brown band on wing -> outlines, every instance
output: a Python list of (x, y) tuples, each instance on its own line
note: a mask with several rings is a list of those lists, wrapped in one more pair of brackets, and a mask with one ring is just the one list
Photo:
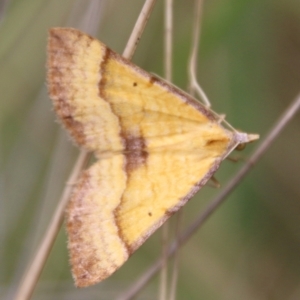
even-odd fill
[(99, 96), (104, 100), (108, 102), (106, 98), (105, 91), (106, 80), (105, 73), (106, 65), (109, 59), (110, 54), (111, 50), (110, 49), (105, 47), (103, 50), (105, 52), (102, 59), (99, 69), (100, 74), (99, 91)]
[[(49, 55), (48, 60), (48, 78), (47, 78), (49, 93), (53, 101), (54, 108), (64, 125), (78, 144), (83, 146), (85, 143), (85, 136), (82, 124), (74, 119), (75, 108), (71, 105), (72, 99), (69, 86), (65, 80), (67, 72), (69, 75), (68, 79), (72, 80), (71, 74), (72, 74), (71, 70), (74, 64), (73, 54), (74, 56), (74, 47), (76, 50), (76, 42), (80, 40), (82, 33), (77, 31), (73, 33), (77, 35), (77, 39), (71, 43), (68, 33), (63, 35), (64, 31), (59, 31), (55, 29), (52, 29), (50, 35), (48, 47), (48, 51)], [(87, 48), (89, 46), (93, 39), (89, 36)], [(62, 69), (62, 63), (66, 67)]]
[[(127, 177), (127, 183), (130, 179), (130, 176), (133, 171), (141, 166), (146, 164), (148, 154), (146, 150), (146, 146), (145, 139), (141, 136), (137, 135), (133, 135), (125, 130), (124, 131), (125, 126), (122, 126), (123, 121), (114, 108), (114, 105), (111, 104), (111, 109), (116, 116), (118, 117), (120, 126), (120, 136), (122, 140), (123, 148), (123, 153), (125, 157), (125, 164), (124, 169), (126, 173)], [(106, 70), (106, 66), (110, 58), (115, 57), (116, 54), (108, 48), (106, 48), (104, 56), (100, 66), (101, 78), (99, 85), (99, 94), (101, 98), (109, 103), (109, 99), (107, 97), (105, 93), (106, 80), (105, 76)], [(121, 197), (120, 204), (113, 212), (118, 232), (119, 237), (123, 242), (129, 256), (133, 252), (131, 247), (126, 240), (118, 221), (118, 215), (119, 207), (122, 205), (123, 197)]]
[[(82, 237), (81, 233), (83, 220), (82, 219), (82, 214), (76, 213), (82, 209), (82, 200), (87, 192), (89, 187), (85, 186), (89, 179), (87, 173), (88, 172), (84, 172), (76, 187), (76, 190), (73, 189), (72, 195), (67, 207), (66, 211), (67, 217), (67, 229), (69, 238), (69, 242), (68, 244), (70, 252), (70, 259), (72, 268), (72, 272), (77, 281), (82, 283), (89, 281), (89, 277), (92, 272), (91, 271), (93, 265), (96, 264), (95, 259), (96, 255), (92, 255), (83, 259), (81, 253), (87, 253), (86, 248), (86, 243), (82, 243)], [(95, 252), (89, 246), (89, 253)], [(77, 189), (80, 193), (76, 193)], [(76, 209), (73, 208), (76, 204)]]
[[(144, 149), (146, 149), (145, 141), (142, 137), (138, 137), (130, 135), (126, 135), (122, 130), (121, 134), (123, 142), (125, 148), (124, 153), (126, 160), (125, 165), (125, 169), (127, 176), (127, 185), (130, 180), (131, 175), (133, 171), (141, 166), (146, 164), (147, 156), (148, 158), (148, 152)], [(132, 246), (125, 238), (122, 227), (120, 226), (119, 217), (120, 214), (119, 211), (122, 205), (123, 199), (123, 195), (120, 200), (120, 204), (114, 211), (114, 216), (118, 229), (118, 234), (125, 246), (127, 250), (129, 257), (135, 250)]]
[[(96, 253), (95, 245), (86, 243), (82, 237), (84, 228), (85, 216), (82, 212), (87, 205), (82, 200), (86, 198), (91, 188), (90, 184), (91, 180), (89, 171), (84, 171), (78, 181), (72, 192), (71, 198), (66, 209), (67, 228), (69, 239), (70, 258), (72, 269), (77, 286), (82, 287), (91, 285), (91, 281), (95, 275), (95, 266), (101, 264), (101, 259)], [(101, 272), (98, 276), (98, 280), (102, 280), (109, 276), (110, 272), (102, 268)], [(118, 266), (111, 261), (112, 268), (117, 270)], [(98, 238), (102, 238), (102, 242), (104, 245), (103, 235), (99, 235)], [(98, 268), (96, 272), (100, 272)]]
[[(126, 158), (126, 163), (125, 168), (127, 176), (127, 184), (130, 180), (130, 177), (133, 171), (138, 168), (142, 165), (146, 164), (147, 156), (148, 158), (148, 153), (145, 149), (146, 145), (145, 144), (145, 140), (141, 137), (137, 137), (128, 135), (123, 137), (123, 141), (125, 145), (125, 149), (124, 153)], [(119, 212), (123, 199), (123, 195), (119, 205), (114, 211), (115, 221), (118, 227), (118, 234), (121, 239), (126, 247), (129, 257), (135, 250), (129, 242), (125, 239), (125, 235), (123, 233), (122, 228), (119, 224)]]
[(148, 152), (144, 149), (146, 149), (145, 141), (142, 137), (138, 137), (127, 135), (128, 136), (123, 136), (123, 138), (125, 145), (126, 167), (126, 173), (129, 175), (135, 169), (142, 165), (146, 164), (147, 156), (148, 158)]
[[(110, 106), (115, 115), (118, 117), (121, 129), (120, 130), (120, 134), (122, 141), (123, 145), (124, 153), (126, 160), (125, 169), (128, 177), (132, 171), (140, 166), (145, 164), (148, 156), (146, 149), (146, 145), (145, 141), (141, 135), (133, 135), (125, 130), (124, 131), (125, 126), (122, 126), (123, 121), (121, 117), (116, 112), (113, 105)], [(116, 54), (107, 47), (104, 56), (100, 66), (101, 78), (99, 85), (99, 91), (100, 97), (109, 103), (109, 101), (106, 96), (105, 93), (106, 77), (105, 79), (106, 65), (111, 57), (115, 57)]]

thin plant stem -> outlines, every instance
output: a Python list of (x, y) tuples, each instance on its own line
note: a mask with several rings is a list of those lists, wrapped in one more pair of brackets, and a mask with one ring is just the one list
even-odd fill
[(190, 94), (194, 95), (196, 92), (204, 104), (208, 107), (210, 107), (210, 102), (208, 98), (201, 87), (198, 83), (197, 78), (197, 58), (199, 46), (201, 27), (202, 14), (203, 0), (196, 0), (195, 3), (195, 11), (193, 31), (192, 46), (192, 48), (189, 63), (189, 68), (188, 70), (190, 86), (189, 89)]
[(169, 224), (168, 222), (163, 225), (161, 233), (162, 235), (161, 240), (162, 238), (162, 245), (161, 254), (162, 262), (162, 266), (160, 274), (160, 280), (159, 295), (158, 299), (161, 300), (166, 300), (167, 298), (168, 275), (168, 267), (167, 263), (168, 259), (168, 245), (169, 239), (168, 241), (169, 233)]
[[(72, 186), (77, 179), (86, 162), (90, 159), (90, 154), (83, 150), (81, 150), (77, 160), (68, 180), (68, 183), (72, 183), (66, 185), (61, 198), (40, 244), (34, 256), (32, 261), (25, 272), (19, 287), (17, 289), (15, 300), (25, 300), (30, 299), (36, 285), (39, 277), (45, 264), (55, 240), (63, 222), (64, 211), (72, 190)], [(146, 0), (138, 18), (128, 42), (122, 55), (129, 60), (132, 57), (151, 13), (156, 0)]]
[[(172, 69), (173, 39), (173, 0), (165, 0), (165, 6), (164, 11), (165, 13), (164, 20), (164, 73), (165, 79), (170, 82), (172, 81)], [(167, 298), (168, 275), (167, 254), (168, 248), (169, 226), (169, 222), (167, 222), (163, 225), (162, 232), (162, 254), (163, 266), (161, 270), (160, 282), (159, 295), (159, 300), (166, 300)]]
[[(175, 251), (174, 256), (173, 264), (172, 279), (171, 277), (170, 293), (169, 300), (175, 300), (176, 298), (177, 285), (179, 272), (179, 262), (180, 252), (178, 251)], [(183, 215), (183, 210), (180, 210), (176, 216), (175, 223), (175, 236), (174, 243), (178, 243), (179, 241), (178, 239), (180, 235), (180, 227)], [(178, 247), (177, 247), (177, 250), (181, 249)]]
[(173, 50), (173, 0), (165, 0), (165, 19), (164, 32), (165, 30), (164, 39), (164, 63), (165, 61), (164, 75), (167, 81), (172, 81), (172, 72)]
[(45, 263), (53, 245), (56, 237), (60, 229), (63, 222), (64, 211), (67, 204), (72, 187), (78, 176), (77, 176), (87, 161), (88, 157), (87, 153), (85, 151), (81, 151), (79, 155), (69, 178), (64, 190), (61, 198), (56, 208), (51, 220), (40, 244), (34, 256), (32, 261), (25, 272), (23, 279), (20, 286), (18, 287), (16, 295), (14, 299), (17, 300), (21, 300), (30, 299), (42, 270)]
[(128, 58), (126, 59), (131, 59), (135, 51), (139, 41), (147, 23), (153, 9), (156, 2), (156, 0), (146, 0), (137, 20), (132, 32), (130, 36), (124, 51), (123, 52), (123, 57)]
[[(247, 174), (262, 157), (282, 131), (300, 109), (300, 93), (285, 111), (274, 125), (270, 131), (245, 164), (228, 183), (220, 193), (195, 220), (179, 237), (176, 241), (171, 244), (168, 251), (168, 258), (174, 255), (178, 248), (185, 244), (197, 230), (199, 230), (212, 213), (215, 212), (226, 199), (229, 194), (233, 191)], [(129, 300), (136, 296), (147, 284), (160, 269), (162, 266), (162, 260), (160, 258), (151, 265), (149, 269), (144, 272), (127, 290), (121, 293), (117, 300)]]

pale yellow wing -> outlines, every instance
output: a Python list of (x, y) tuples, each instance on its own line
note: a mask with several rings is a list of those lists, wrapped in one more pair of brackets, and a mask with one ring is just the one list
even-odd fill
[(165, 83), (142, 70), (121, 57), (96, 40), (76, 30), (58, 28), (50, 30), (48, 65), (49, 69), (48, 78), (49, 92), (58, 116), (78, 144), (95, 153), (98, 161), (82, 174), (73, 191), (67, 211), (67, 220), (70, 256), (74, 278), (77, 286), (87, 286), (105, 279), (123, 264), (127, 259), (167, 218), (181, 207), (215, 172), (220, 163), (237, 144), (247, 140), (236, 133), (222, 128), (216, 115), (176, 88)]

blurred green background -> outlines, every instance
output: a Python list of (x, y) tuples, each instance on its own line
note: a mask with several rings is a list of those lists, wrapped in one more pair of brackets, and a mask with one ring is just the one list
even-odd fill
[[(46, 90), (45, 73), (47, 30), (53, 26), (72, 26), (86, 31), (100, 39), (117, 52), (122, 52), (143, 3), (141, 0), (89, 0), (1, 0), (0, 5), (0, 196), (0, 299), (11, 299), (23, 273), (45, 231), (78, 152), (57, 122)], [(242, 300), (295, 300), (300, 299), (300, 151), (300, 117), (298, 113), (256, 167), (205, 225), (189, 242), (180, 253), (179, 279), (177, 289), (177, 299)], [(300, 90), (300, 2), (295, 0), (206, 0), (204, 4), (202, 31), (198, 63), (198, 79), (208, 95), (216, 112), (226, 114), (228, 121), (236, 128), (261, 135), (261, 140)], [(160, 253), (161, 236), (159, 232), (149, 239), (118, 272), (105, 281), (93, 287), (78, 290), (74, 287), (69, 268), (65, 232), (62, 227), (32, 298), (35, 299), (112, 299), (126, 289)], [(191, 43), (194, 2), (189, 0), (174, 0), (174, 83), (185, 90), (187, 86), (187, 66)], [(135, 55), (133, 61), (148, 71), (163, 76), (163, 1), (158, 1)], [(220, 190), (206, 186), (184, 207), (182, 227), (187, 226)], [(223, 187), (244, 162), (234, 163), (226, 160), (215, 176)], [(137, 299), (157, 299), (158, 281), (156, 277)], [(247, 146), (246, 152), (236, 154), (246, 159), (260, 142)]]

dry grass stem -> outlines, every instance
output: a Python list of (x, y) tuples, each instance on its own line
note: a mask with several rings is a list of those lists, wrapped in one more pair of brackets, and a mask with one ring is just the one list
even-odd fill
[(58, 204), (47, 229), (39, 246), (33, 258), (33, 259), (25, 273), (21, 282), (21, 284), (18, 288), (16, 293), (15, 300), (21, 300), (30, 299), (42, 270), (53, 245), (56, 237), (58, 233), (63, 222), (64, 211), (67, 204), (72, 187), (78, 176), (77, 175), (81, 171), (83, 167), (86, 163), (88, 157), (86, 152), (81, 151), (76, 162), (64, 190), (61, 198)]
[(164, 63), (165, 67), (164, 74), (166, 80), (170, 82), (172, 81), (172, 72), (173, 50), (173, 0), (165, 0), (165, 4), (164, 31)]
[[(179, 247), (177, 247), (177, 250), (179, 251), (175, 251), (174, 255), (173, 266), (171, 282), (170, 287), (170, 293), (169, 300), (175, 300), (176, 298), (177, 287), (179, 272), (179, 260), (180, 256)], [(179, 242), (178, 237), (179, 239), (180, 233), (181, 223), (183, 215), (183, 210), (181, 210), (177, 213), (175, 221), (175, 238), (174, 243), (178, 243)]]
[(193, 31), (192, 46), (192, 48), (189, 63), (189, 79), (190, 83), (189, 92), (193, 95), (198, 94), (198, 95), (202, 101), (207, 107), (211, 106), (210, 102), (208, 98), (199, 84), (197, 80), (197, 58), (199, 46), (201, 27), (202, 10), (203, 2), (202, 0), (196, 0), (195, 3), (195, 11)]
[[(165, 0), (165, 4), (164, 11), (165, 12), (164, 19), (164, 67), (165, 65), (164, 72), (164, 76), (167, 81), (172, 82), (172, 68), (173, 40), (173, 0)], [(169, 223), (167, 222), (163, 225), (162, 232), (162, 254), (161, 254), (163, 262), (163, 266), (161, 270), (160, 282), (159, 295), (159, 300), (167, 300), (168, 275), (168, 271), (167, 256), (168, 247), (167, 249), (169, 234)]]
[(135, 51), (142, 34), (144, 30), (153, 8), (156, 2), (156, 0), (146, 0), (140, 14), (138, 18), (131, 34), (128, 41), (124, 51), (123, 52), (123, 57), (128, 58), (126, 59), (131, 59)]

